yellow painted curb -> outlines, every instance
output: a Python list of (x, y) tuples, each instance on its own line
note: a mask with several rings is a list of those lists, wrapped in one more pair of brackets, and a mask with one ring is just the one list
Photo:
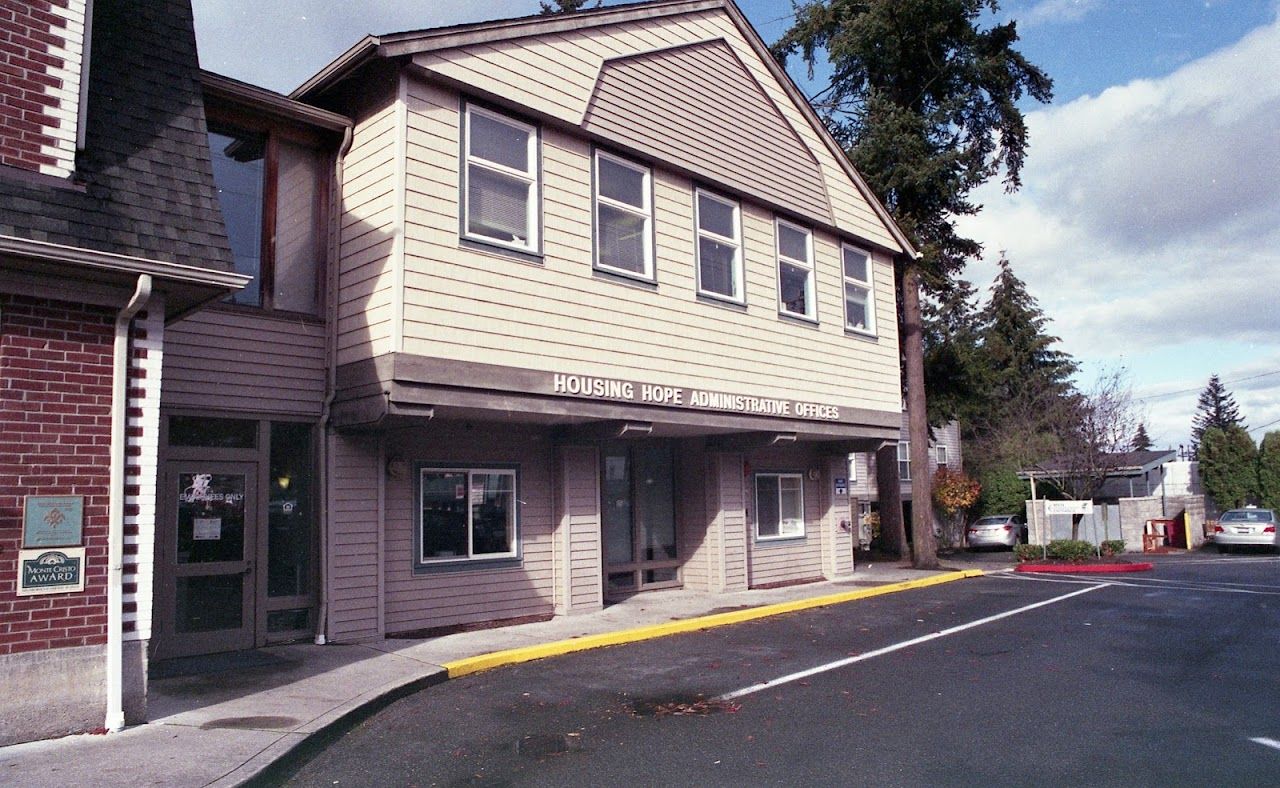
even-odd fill
[(655, 625), (593, 635), (483, 654), (442, 664), (451, 679), (498, 667), (603, 647), (630, 643), (750, 621), (782, 614), (843, 603), (911, 589), (931, 586), (984, 575), (984, 570), (966, 570), (863, 589), (681, 620)]

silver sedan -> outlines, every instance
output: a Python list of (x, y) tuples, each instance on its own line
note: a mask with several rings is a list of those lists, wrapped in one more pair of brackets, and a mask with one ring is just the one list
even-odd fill
[(1220, 553), (1227, 553), (1232, 546), (1257, 546), (1268, 547), (1275, 551), (1277, 544), (1277, 519), (1274, 510), (1252, 507), (1230, 510), (1222, 514), (1214, 530), (1213, 539)]
[(969, 548), (990, 547), (1001, 547), (1012, 548), (1016, 545), (1026, 541), (1026, 523), (1020, 515), (992, 515), (982, 517), (970, 524), (966, 532)]

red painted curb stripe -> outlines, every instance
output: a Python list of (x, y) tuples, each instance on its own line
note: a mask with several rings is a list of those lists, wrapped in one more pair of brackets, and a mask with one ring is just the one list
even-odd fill
[(1138, 563), (1112, 564), (1090, 564), (1082, 565), (1060, 564), (1017, 564), (1015, 572), (1044, 573), (1082, 574), (1096, 573), (1100, 574), (1150, 571), (1154, 569), (1154, 564), (1147, 562)]

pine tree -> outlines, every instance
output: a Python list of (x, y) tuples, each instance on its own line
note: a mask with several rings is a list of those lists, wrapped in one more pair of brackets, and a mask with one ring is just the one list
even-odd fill
[(1261, 505), (1274, 510), (1280, 513), (1280, 432), (1272, 431), (1264, 436), (1259, 449), (1258, 468), (1258, 493)]
[(1206, 387), (1199, 396), (1196, 413), (1193, 418), (1191, 437), (1193, 451), (1198, 449), (1205, 431), (1211, 428), (1225, 429), (1232, 426), (1241, 427), (1247, 431), (1247, 426), (1239, 413), (1238, 408), (1233, 396), (1223, 385), (1215, 373), (1210, 379)]
[[(982, 26), (999, 14), (996, 0), (812, 0), (796, 4), (795, 23), (773, 48), (780, 62), (798, 52), (813, 73), (820, 59), (830, 66), (831, 82), (816, 98), (815, 106), (860, 173), (922, 255), (898, 259), (895, 274), (901, 296), (899, 318), (913, 463), (924, 464), (928, 437), (921, 289), (939, 292), (938, 284), (952, 280), (981, 247), (956, 233), (955, 217), (979, 211), (968, 195), (973, 189), (1002, 174), (1006, 188), (1017, 189), (1027, 146), (1027, 128), (1019, 103), (1025, 95), (1045, 103), (1052, 97), (1052, 81), (1014, 48), (1018, 38), (1014, 22)], [(913, 506), (914, 566), (935, 569), (938, 564), (930, 514), (926, 505)], [(931, 476), (921, 473), (912, 478), (913, 501), (931, 501)]]
[(1138, 427), (1131, 441), (1130, 446), (1131, 450), (1136, 451), (1145, 451), (1151, 449), (1153, 444), (1145, 428), (1145, 423), (1139, 423)]
[(999, 262), (999, 271), (991, 287), (981, 331), (984, 358), (992, 371), (992, 404), (1012, 403), (1029, 397), (1062, 396), (1071, 390), (1070, 379), (1078, 367), (1071, 356), (1053, 347), (1060, 340), (1046, 332), (1047, 318), (1023, 281), (1014, 274), (1009, 260), (1002, 256)]
[(1258, 492), (1258, 452), (1249, 434), (1240, 426), (1230, 425), (1224, 428), (1210, 427), (1204, 431), (1199, 449), (1199, 467), (1202, 483), (1207, 494), (1212, 497), (1219, 509), (1237, 508), (1243, 506)]
[(589, 0), (553, 0), (552, 3), (544, 2), (540, 2), (541, 9), (540, 13), (544, 15), (563, 13), (570, 13), (582, 10), (601, 8), (602, 0), (594, 0), (594, 4)]

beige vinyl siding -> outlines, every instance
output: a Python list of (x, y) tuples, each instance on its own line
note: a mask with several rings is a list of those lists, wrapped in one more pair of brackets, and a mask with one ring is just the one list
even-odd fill
[[(830, 578), (847, 576), (854, 572), (853, 551), (855, 536), (855, 512), (852, 508), (850, 496), (835, 494), (834, 478), (843, 477), (847, 474), (847, 459), (841, 456), (826, 456), (824, 460), (824, 476), (819, 486), (822, 493), (825, 512), (823, 526), (826, 537), (824, 541), (824, 575)], [(842, 522), (848, 524), (848, 530), (840, 526)]]
[(717, 509), (708, 506), (716, 483), (709, 464), (709, 459), (702, 449), (702, 440), (680, 441), (676, 447), (677, 464), (676, 513), (679, 538), (678, 555), (682, 561), (681, 579), (685, 588), (702, 591), (710, 590), (712, 562), (717, 559), (716, 547), (719, 541), (713, 516)]
[[(546, 433), (512, 427), (496, 431), (468, 430), (457, 424), (419, 431), (401, 431), (388, 436), (387, 453), (408, 463), (408, 472), (400, 479), (386, 480), (385, 611), (387, 633), (393, 634), (425, 629), (536, 615), (551, 615), (554, 610), (553, 538), (554, 528), (554, 453)], [(415, 463), (419, 461), (453, 465), (512, 465), (518, 467), (519, 535), (523, 557), (518, 566), (494, 568), (477, 567), (415, 573)]]
[(328, 638), (339, 643), (382, 637), (380, 625), (381, 587), (379, 582), (381, 517), (379, 506), (381, 481), (385, 465), (378, 438), (333, 433), (329, 436), (332, 467), (328, 488), (329, 529), (326, 575), (328, 607)]
[(635, 379), (648, 382), (896, 410), (900, 403), (897, 350), (889, 259), (875, 256), (880, 338), (869, 340), (845, 336), (839, 248), (833, 235), (816, 233), (819, 327), (778, 319), (773, 213), (750, 203), (743, 206), (747, 310), (743, 312), (696, 299), (692, 183), (660, 170), (655, 171), (656, 291), (592, 273), (590, 145), (555, 129), (542, 128), (544, 255), (541, 264), (529, 265), (502, 254), (459, 247), (457, 235), (459, 101), (455, 93), (414, 81), (410, 88), (407, 144), (404, 351), (411, 354), (561, 372)]
[(567, 555), (561, 570), (566, 574), (564, 612), (569, 614), (601, 609), (603, 603), (603, 583), (601, 565), (601, 523), (600, 512), (601, 498), (598, 480), (599, 452), (593, 447), (576, 447), (565, 447), (561, 450), (562, 520), (564, 547)]
[(240, 311), (206, 309), (167, 327), (162, 377), (162, 401), (164, 408), (243, 411), (248, 413), (319, 417), (325, 392), (325, 326), (314, 321)]
[(748, 507), (754, 509), (754, 503), (748, 503), (749, 490), (744, 475), (743, 456), (739, 454), (717, 454), (719, 466), (719, 518), (723, 552), (721, 573), (724, 591), (734, 591), (748, 589), (750, 580), (748, 549), (749, 537), (748, 532), (749, 524), (747, 518)]
[[(810, 452), (793, 449), (751, 452), (746, 458), (753, 472), (745, 483), (746, 507), (749, 513), (744, 527), (749, 587), (823, 577), (823, 550), (824, 530), (822, 526), (827, 514), (819, 481), (810, 480), (806, 471), (819, 466), (817, 458)], [(764, 540), (756, 539), (756, 476), (763, 473), (796, 473), (802, 476), (803, 505), (806, 530), (803, 538)]]
[(399, 167), (397, 141), (399, 132), (396, 107), (392, 104), (361, 120), (354, 128), (351, 148), (344, 160), (341, 218), (341, 261), (338, 275), (339, 295), (338, 299), (337, 360), (340, 365), (392, 351), (396, 213), (400, 197), (396, 188)]
[[(765, 202), (778, 201), (799, 214), (827, 225), (833, 222), (821, 174), (814, 158), (764, 94), (726, 43), (718, 41), (659, 51), (606, 62), (599, 78), (583, 128), (661, 161), (675, 163)], [(703, 79), (689, 79), (695, 73)]]
[[(894, 250), (900, 246), (804, 115), (725, 11), (710, 11), (629, 23), (537, 38), (524, 38), (454, 50), (421, 53), (413, 58), (416, 65), (489, 95), (501, 96), (532, 111), (578, 127), (583, 121), (606, 59), (624, 57), (666, 48), (719, 40), (729, 45), (817, 163), (837, 227)], [(687, 160), (670, 163), (697, 171)], [(778, 166), (763, 158), (760, 164)]]

